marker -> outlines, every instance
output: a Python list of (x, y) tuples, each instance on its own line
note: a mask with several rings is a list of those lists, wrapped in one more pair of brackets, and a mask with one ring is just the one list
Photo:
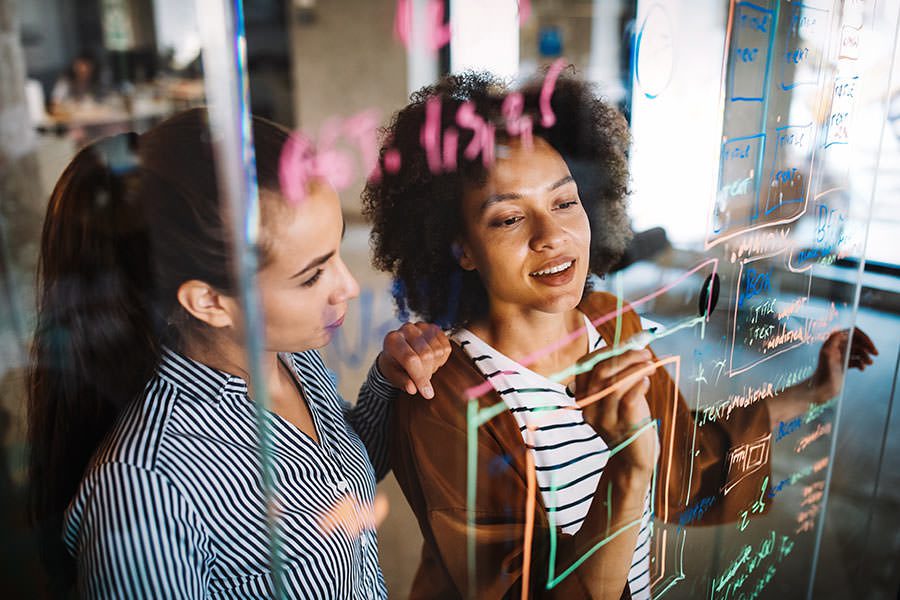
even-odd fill
[(642, 331), (629, 338), (626, 345), (635, 349), (643, 349), (652, 341), (656, 338), (655, 334), (659, 327), (650, 327), (648, 330)]

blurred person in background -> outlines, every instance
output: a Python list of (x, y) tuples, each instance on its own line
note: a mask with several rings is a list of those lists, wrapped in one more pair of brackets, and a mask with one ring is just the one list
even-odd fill
[(54, 115), (66, 114), (86, 105), (91, 105), (97, 103), (101, 96), (100, 74), (97, 62), (93, 55), (83, 51), (76, 56), (67, 70), (55, 83), (51, 92), (50, 105), (50, 113)]

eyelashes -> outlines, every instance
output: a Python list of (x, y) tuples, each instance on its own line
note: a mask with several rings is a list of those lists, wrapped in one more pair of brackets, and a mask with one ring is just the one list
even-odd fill
[(508, 227), (512, 226), (519, 222), (524, 217), (516, 216), (514, 217), (510, 217), (503, 219), (497, 220), (490, 223), (491, 227), (499, 228)]
[[(523, 216), (516, 215), (508, 217), (495, 219), (489, 222), (489, 226), (493, 228), (503, 228), (510, 227), (516, 224), (524, 218)], [(555, 206), (555, 210), (567, 210), (579, 204), (579, 199), (572, 199), (561, 202)]]
[(312, 287), (320, 278), (323, 272), (323, 268), (318, 268), (314, 274), (308, 279), (301, 284), (302, 287)]

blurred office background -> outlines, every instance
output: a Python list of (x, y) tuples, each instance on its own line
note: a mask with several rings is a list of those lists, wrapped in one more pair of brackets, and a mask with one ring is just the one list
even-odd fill
[[(371, 108), (383, 124), (418, 88), (451, 71), (481, 67), (511, 79), (532, 74), (562, 55), (632, 120), (636, 149), (664, 145), (678, 150), (662, 163), (649, 152), (634, 154), (631, 217), (637, 236), (626, 266), (602, 284), (633, 299), (650, 292), (706, 257), (703, 216), (710, 201), (697, 179), (714, 170), (722, 121), (720, 84), (730, 3), (726, 0), (657, 3), (662, 13), (628, 0), (490, 0), (248, 0), (244, 3), (251, 110), (291, 128), (315, 133), (330, 117), (343, 118)], [(143, 131), (175, 112), (205, 103), (203, 58), (197, 7), (189, 0), (0, 0), (0, 308), (0, 431), (2, 446), (0, 517), (3, 533), (0, 592), (5, 597), (41, 597), (46, 591), (21, 502), (26, 484), (23, 372), (34, 315), (34, 269), (41, 222), (52, 185), (79, 147), (98, 137), (124, 131)], [(830, 501), (825, 515), (813, 589), (819, 598), (895, 598), (900, 584), (900, 440), (900, 423), (893, 405), (900, 353), (900, 124), (900, 78), (895, 76), (896, 27), (900, 4), (896, 0), (877, 3), (833, 2), (834, 15), (857, 3), (867, 9), (869, 61), (861, 66), (869, 83), (855, 111), (853, 172), (844, 202), (862, 212), (858, 220), (868, 226), (857, 252), (816, 272), (823, 300), (832, 295), (860, 304), (855, 323), (872, 336), (881, 354), (870, 370), (848, 374), (834, 447)], [(359, 199), (364, 173), (340, 193), (348, 227), (343, 250), (363, 289), (340, 335), (324, 354), (344, 396), (352, 399), (381, 344), (379, 334), (397, 323), (388, 278), (370, 267), (367, 227), (361, 218)], [(390, 514), (378, 533), (383, 567), (391, 596), (405, 597), (418, 559), (421, 538), (415, 521), (391, 475), (380, 485), (390, 502)], [(673, 597), (706, 597), (709, 591), (691, 579), (702, 566), (685, 567), (686, 581), (670, 589)], [(681, 303), (660, 301), (643, 311), (662, 321), (679, 312)], [(635, 89), (636, 46), (644, 35), (644, 89)], [(812, 577), (809, 558), (797, 563), (796, 582)], [(674, 104), (658, 111), (647, 98), (667, 93)], [(410, 10), (411, 31), (398, 30), (398, 11)], [(714, 532), (696, 533), (699, 547), (715, 547)], [(448, 44), (431, 44), (443, 26), (451, 26)], [(784, 474), (801, 467), (796, 456), (785, 456)], [(799, 103), (780, 107), (786, 112), (804, 110)], [(801, 218), (797, 230), (815, 226)], [(650, 26), (663, 31), (652, 39)]]

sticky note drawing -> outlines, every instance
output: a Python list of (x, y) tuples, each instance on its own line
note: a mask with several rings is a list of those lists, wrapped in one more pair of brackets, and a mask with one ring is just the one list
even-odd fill
[[(784, 248), (773, 253), (745, 259), (740, 262), (735, 283), (735, 299), (733, 303), (731, 337), (729, 360), (729, 376), (733, 377), (811, 340), (810, 322), (797, 317), (797, 308), (807, 301), (811, 284), (811, 273), (782, 272), (789, 257), (788, 249)], [(801, 294), (779, 294), (773, 282), (773, 274), (777, 270), (781, 284), (788, 278), (796, 279), (795, 287), (806, 291)]]
[(759, 212), (760, 176), (758, 165), (766, 149), (766, 135), (762, 133), (748, 136), (733, 138), (723, 143), (720, 155), (719, 174), (719, 187), (712, 214), (708, 237), (716, 238), (726, 234), (736, 226), (740, 226), (753, 219)]
[(755, 102), (762, 103), (767, 92), (771, 58), (771, 53), (774, 37), (774, 11), (750, 2), (737, 3), (736, 18), (732, 31), (731, 53), (728, 84), (730, 102)]
[(819, 82), (824, 50), (827, 46), (827, 38), (830, 27), (830, 11), (805, 4), (793, 4), (789, 16), (790, 22), (786, 33), (785, 48), (781, 61), (781, 79), (780, 86), (783, 91), (788, 91), (801, 86), (814, 86)]
[(739, 484), (748, 477), (762, 468), (768, 462), (772, 435), (769, 434), (757, 440), (740, 446), (731, 450), (726, 457), (726, 463), (728, 467), (727, 481), (722, 492), (727, 495)]
[[(813, 133), (812, 123), (804, 125), (789, 125), (775, 128), (774, 155), (771, 170), (771, 177), (763, 216), (768, 216), (777, 211), (782, 218), (795, 218), (804, 213), (806, 208), (807, 183), (811, 172)], [(778, 210), (793, 203), (799, 205), (788, 210)]]

